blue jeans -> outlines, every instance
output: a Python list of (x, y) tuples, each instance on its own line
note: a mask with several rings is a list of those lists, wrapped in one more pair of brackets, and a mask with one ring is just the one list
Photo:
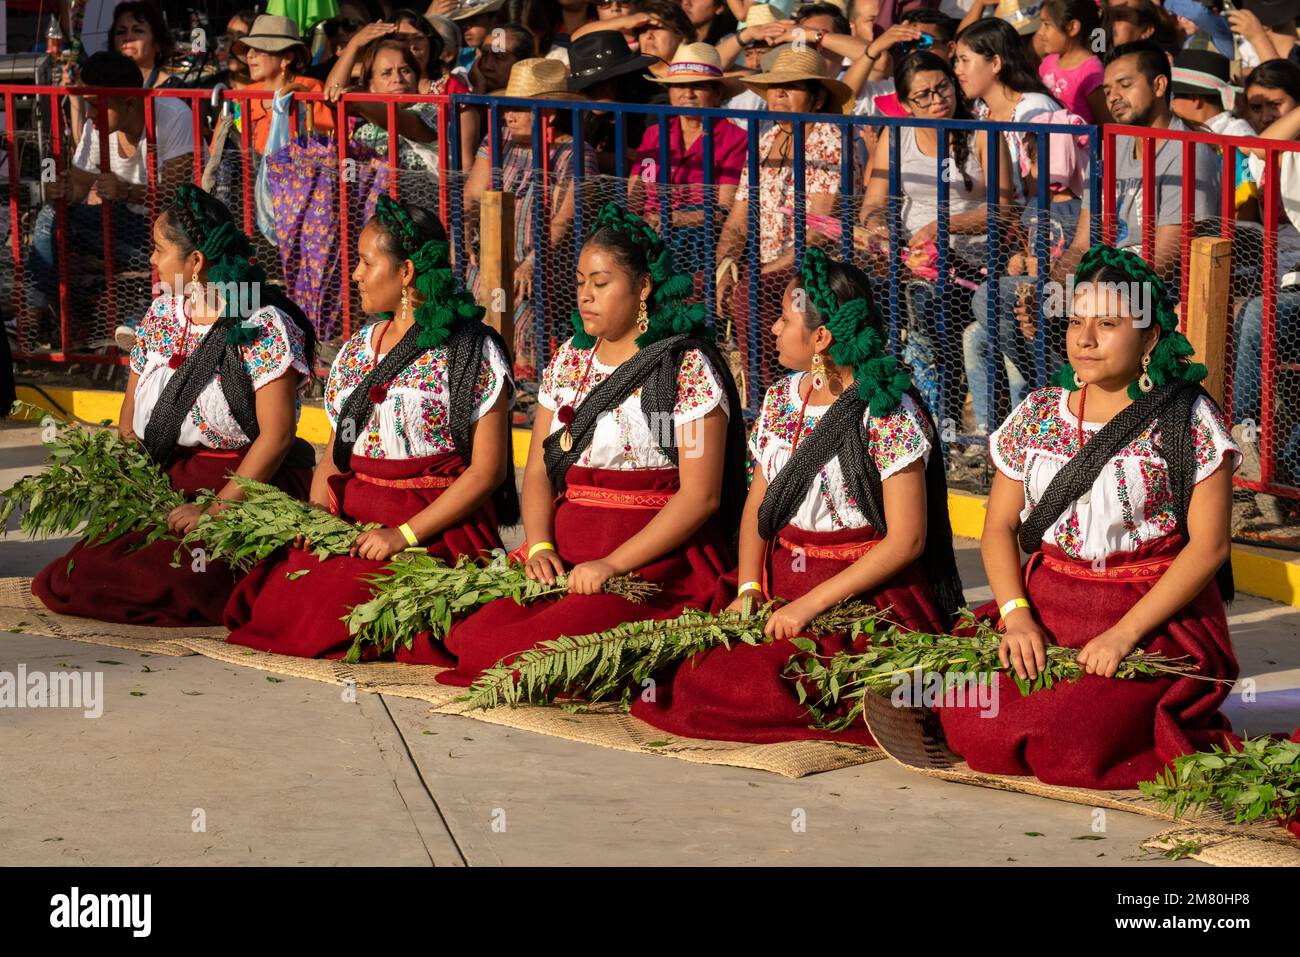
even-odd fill
[[(35, 222), (33, 239), (26, 261), (31, 307), (41, 312), (58, 301), (59, 277), (55, 206), (48, 204), (42, 207)], [(114, 271), (123, 271), (132, 263), (148, 258), (150, 246), (150, 228), (146, 217), (131, 211), (122, 203), (110, 203), (109, 207), (113, 231)], [(70, 254), (103, 258), (104, 250), (101, 206), (82, 204), (69, 204), (66, 211), (67, 247)]]
[[(1232, 417), (1235, 424), (1246, 422), (1260, 424), (1262, 381), (1263, 347), (1263, 296), (1248, 300), (1237, 316), (1234, 332), (1235, 351), (1232, 399)], [(1294, 359), (1300, 352), (1300, 345), (1294, 338), (1300, 334), (1300, 289), (1287, 288), (1278, 291), (1274, 337), (1278, 361)], [(1300, 480), (1300, 426), (1296, 426), (1277, 453), (1278, 479), (1283, 482)], [(1276, 396), (1277, 386), (1276, 379), (1273, 386)]]
[[(995, 381), (989, 382), (988, 284), (982, 283), (972, 296), (971, 307), (974, 320), (963, 332), (963, 356), (967, 383), (972, 395), (977, 433), (987, 434), (1000, 423), (998, 396), (1009, 394), (1008, 411), (1022, 401), (1030, 384), (1037, 382), (1036, 341), (1024, 339), (1014, 312), (1018, 289), (1037, 282), (1033, 276), (1002, 276), (999, 282), (999, 313), (998, 334), (1002, 363), (995, 371)], [(1050, 377), (1063, 361), (1049, 342), (1046, 352), (1045, 375)]]
[(899, 323), (907, 329), (907, 340), (902, 352), (903, 359), (911, 368), (915, 384), (941, 430), (959, 430), (964, 393), (961, 387), (962, 368), (955, 346), (958, 331), (969, 321), (970, 295), (968, 290), (952, 281), (946, 284), (944, 328), (939, 330), (938, 287), (928, 282), (906, 281), (900, 283), (903, 305)]

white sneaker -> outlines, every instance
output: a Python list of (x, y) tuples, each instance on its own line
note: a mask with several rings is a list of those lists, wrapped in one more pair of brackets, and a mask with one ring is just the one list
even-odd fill
[(115, 328), (114, 339), (119, 350), (124, 353), (129, 353), (134, 347), (137, 337), (137, 333), (131, 326), (125, 325), (120, 325)]

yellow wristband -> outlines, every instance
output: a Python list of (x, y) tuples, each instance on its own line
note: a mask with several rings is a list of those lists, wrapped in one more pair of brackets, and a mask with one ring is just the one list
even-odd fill
[(419, 540), (411, 528), (408, 523), (402, 523), (398, 528), (410, 547), (419, 546)]
[(748, 581), (739, 585), (738, 590), (738, 597), (743, 596), (746, 591), (756, 591), (762, 594), (762, 587), (759, 581)]
[(1002, 605), (999, 610), (999, 616), (1003, 619), (1011, 612), (1020, 608), (1030, 609), (1030, 603), (1026, 598), (1020, 597), (1009, 601)]
[(531, 560), (538, 553), (546, 550), (555, 551), (555, 546), (551, 543), (547, 541), (542, 541), (534, 544), (529, 548), (526, 559)]

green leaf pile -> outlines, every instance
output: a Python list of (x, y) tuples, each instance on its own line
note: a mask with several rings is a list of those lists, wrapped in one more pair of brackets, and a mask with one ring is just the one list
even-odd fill
[[(124, 442), (114, 428), (96, 429), (65, 422), (47, 445), (51, 459), (45, 472), (23, 478), (1, 494), (0, 529), (4, 529), (15, 510), (25, 508), (18, 526), (30, 535), (45, 538), (75, 533), (84, 523), (83, 538), (91, 544), (102, 544), (132, 532), (145, 532), (142, 547), (169, 536), (165, 518), (172, 509), (185, 503), (184, 496), (173, 488), (167, 476), (138, 443)], [(16, 402), (12, 414), (44, 419), (54, 414), (28, 403)]]
[[(716, 647), (768, 644), (771, 640), (763, 631), (773, 607), (769, 604), (751, 614), (730, 611), (714, 614), (692, 609), (673, 619), (628, 622), (600, 633), (547, 640), (515, 657), (509, 664), (499, 663), (479, 676), (462, 699), (474, 709), (508, 705), (553, 703), (560, 695), (575, 695), (591, 702), (618, 693), (624, 706), (629, 703), (632, 687), (667, 666)], [(811, 634), (846, 634), (852, 637), (873, 632), (881, 616), (872, 604), (845, 601), (814, 618), (807, 628)]]
[[(1002, 637), (989, 623), (975, 619), (971, 611), (962, 610), (956, 635), (912, 632), (892, 626), (879, 633), (867, 649), (859, 653), (840, 652), (828, 659), (817, 656), (816, 644), (804, 638), (793, 640), (802, 654), (791, 658), (785, 669), (786, 676), (796, 679), (797, 694), (821, 727), (831, 730), (843, 730), (861, 718), (866, 693), (889, 694), (905, 676), (914, 672), (943, 674), (946, 685), (973, 673), (983, 685), (1000, 671), (1013, 681), (1023, 696), (1051, 687), (1058, 682), (1076, 680), (1087, 672), (1077, 661), (1078, 650), (1049, 644), (1045, 649), (1046, 665), (1033, 680), (1020, 678), (1013, 669), (1003, 669), (997, 653)], [(1194, 664), (1185, 658), (1173, 658), (1137, 649), (1120, 662), (1116, 676), (1117, 680), (1168, 674), (1198, 678)], [(810, 698), (808, 687), (815, 689), (817, 696)]]
[(1240, 750), (1215, 747), (1211, 750), (1177, 757), (1155, 780), (1138, 783), (1143, 795), (1179, 817), (1217, 805), (1239, 825), (1266, 818), (1277, 819), (1285, 825), (1300, 818), (1300, 742), (1257, 737), (1244, 739)]
[[(482, 564), (462, 555), (453, 566), (423, 553), (403, 553), (370, 581), (373, 598), (352, 608), (345, 619), (354, 640), (345, 660), (358, 661), (367, 645), (387, 654), (399, 645), (409, 648), (417, 635), (428, 630), (438, 641), (446, 636), (454, 619), (496, 599), (508, 597), (522, 604), (567, 592), (567, 576), (561, 574), (553, 586), (528, 578), (523, 564), (498, 562)], [(639, 602), (659, 591), (658, 586), (630, 574), (609, 579), (604, 590)]]

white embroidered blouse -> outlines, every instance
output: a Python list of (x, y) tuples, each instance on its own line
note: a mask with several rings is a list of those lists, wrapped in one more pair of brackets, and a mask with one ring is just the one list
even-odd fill
[[(582, 454), (577, 464), (584, 467), (627, 470), (668, 468), (673, 466), (659, 448), (660, 435), (651, 428), (641, 408), (639, 387), (617, 407), (599, 415), (591, 444)], [(596, 360), (592, 349), (578, 349), (567, 340), (558, 350), (546, 367), (539, 387), (538, 402), (553, 414), (550, 430), (553, 434), (563, 427), (556, 413), (563, 404), (576, 405), (618, 368)], [(719, 407), (729, 416), (731, 412), (717, 375), (701, 352), (691, 349), (684, 355), (678, 374), (678, 396), (673, 415), (673, 426), (677, 429)]]
[[(376, 404), (363, 436), (354, 445), (354, 453), (373, 459), (401, 459), (420, 458), (454, 451), (449, 409), (450, 385), (447, 366), (448, 348), (444, 345), (425, 352), (388, 384), (384, 400)], [(345, 401), (386, 353), (376, 354), (374, 341), (382, 321), (366, 326), (351, 337), (333, 362), (325, 393), (325, 407), (332, 428), (336, 428)], [(472, 423), (491, 410), (504, 388), (514, 391), (506, 358), (492, 341), (485, 339), (471, 417)]]
[[(143, 321), (130, 356), (130, 370), (138, 375), (132, 427), (136, 435), (143, 436), (158, 400), (176, 372), (169, 363), (174, 355), (192, 353), (214, 325), (187, 323), (183, 309), (176, 297), (166, 295), (155, 298)], [(254, 312), (247, 321), (258, 325), (258, 337), (240, 348), (255, 392), (293, 369), (299, 377), (295, 422), (301, 406), (300, 396), (309, 379), (303, 332), (289, 317), (271, 305)], [(177, 443), (183, 447), (204, 447), (221, 450), (240, 449), (251, 442), (235, 419), (221, 389), (219, 372), (200, 393), (182, 427)]]
[[(1176, 516), (1166, 460), (1161, 454), (1160, 430), (1150, 426), (1105, 466), (1087, 495), (1075, 502), (1043, 537), (1043, 542), (1055, 545), (1076, 561), (1092, 561), (1135, 549), (1176, 531)], [(1005, 475), (1024, 484), (1025, 506), (1020, 516), (1024, 521), (1052, 479), (1079, 450), (1079, 419), (1068, 409), (1068, 391), (1057, 386), (1032, 391), (990, 438), (990, 452), (995, 466)], [(1202, 482), (1227, 461), (1234, 472), (1242, 458), (1217, 407), (1202, 397), (1193, 406), (1193, 441), (1196, 467), (1195, 482)], [(1102, 423), (1083, 421), (1085, 441), (1101, 429)]]
[[(750, 437), (749, 447), (754, 462), (769, 483), (791, 459), (796, 430), (803, 442), (830, 405), (807, 405), (801, 430), (799, 424), (801, 373), (793, 373), (769, 387)], [(911, 397), (904, 396), (898, 409), (886, 416), (872, 416), (868, 409), (863, 419), (867, 434), (867, 449), (884, 481), (915, 461), (928, 462), (934, 436)], [(820, 532), (869, 527), (869, 522), (849, 493), (837, 455), (824, 466), (790, 522), (798, 529)]]

